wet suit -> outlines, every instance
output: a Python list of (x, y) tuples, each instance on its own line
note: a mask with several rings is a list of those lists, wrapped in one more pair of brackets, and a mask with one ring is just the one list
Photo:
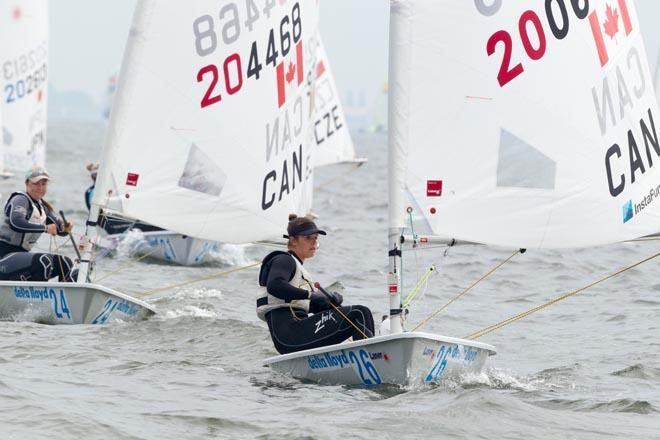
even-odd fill
[[(273, 252), (264, 259), (259, 277), (259, 284), (265, 288), (269, 294), (286, 302), (274, 307), (265, 313), (265, 319), (268, 325), (274, 345), (278, 352), (283, 354), (340, 343), (352, 336), (354, 340), (363, 339), (363, 333), (370, 337), (374, 335), (374, 323), (372, 313), (367, 307), (359, 305), (338, 307), (345, 316), (362, 331), (360, 332), (335, 310), (322, 293), (314, 292), (309, 303), (309, 312), (314, 313), (310, 316), (304, 308), (290, 307), (291, 302), (297, 300), (306, 300), (312, 287), (311, 280), (306, 280), (306, 289), (295, 287), (291, 282), (299, 269), (296, 262), (297, 256), (292, 252)], [(298, 258), (298, 263), (302, 264)]]
[(94, 184), (87, 188), (87, 189), (84, 196), (86, 207), (87, 205), (88, 212), (91, 208), (91, 203), (92, 201), (95, 188), (95, 184)]
[(52, 224), (57, 225), (60, 237), (68, 234), (62, 231), (62, 226), (57, 218), (47, 207), (44, 203), (32, 199), (25, 193), (13, 193), (7, 202), (4, 211), (5, 217), (4, 222), (0, 227), (0, 279), (4, 280), (25, 281), (46, 281), (57, 276), (59, 281), (73, 281), (74, 273), (72, 259), (58, 254), (44, 253), (34, 253), (30, 251), (40, 235), (47, 231), (47, 225)]

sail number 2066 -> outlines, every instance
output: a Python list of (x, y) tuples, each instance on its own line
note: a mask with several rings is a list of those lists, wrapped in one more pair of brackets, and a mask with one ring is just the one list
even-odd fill
[[(503, 47), (502, 58), (497, 78), (501, 88), (524, 72), (523, 61), (515, 62), (520, 58), (519, 54), (513, 54), (513, 36), (506, 30), (498, 30), (487, 40), (486, 49), (488, 56), (494, 55), (498, 45)], [(542, 21), (538, 14), (532, 10), (526, 10), (520, 16), (518, 22), (518, 33), (525, 52), (530, 61), (540, 60), (545, 54), (547, 49), (546, 34)], [(552, 35), (558, 40), (562, 40), (568, 35), (571, 22), (569, 15), (569, 7), (566, 0), (545, 0), (545, 19)], [(570, 0), (570, 8), (574, 16), (581, 21), (589, 14), (589, 0)]]
[[(302, 38), (302, 26), (299, 3), (295, 3), (289, 15), (284, 15), (277, 26), (269, 31), (267, 40), (261, 41), (256, 40), (252, 42), (244, 77), (243, 57), (238, 53), (231, 53), (220, 63), (211, 63), (199, 68), (196, 78), (198, 83), (204, 82), (207, 86), (200, 103), (201, 108), (208, 107), (221, 101), (223, 92), (233, 95), (242, 89), (244, 81), (251, 79), (258, 80), (264, 65), (276, 67), (280, 58), (287, 57), (293, 46)], [(216, 30), (216, 21), (212, 15), (202, 15), (193, 22), (193, 30), (196, 52), (202, 58), (214, 53), (218, 47), (219, 34), (226, 47), (238, 40), (243, 28), (241, 24), (251, 32), (256, 21), (260, 19), (260, 12), (270, 18), (271, 10), (275, 5), (275, 0), (265, 0), (265, 7), (261, 10), (253, 0), (245, 0), (246, 10), (242, 18), (236, 3), (231, 2), (223, 6), (218, 14), (222, 28)]]

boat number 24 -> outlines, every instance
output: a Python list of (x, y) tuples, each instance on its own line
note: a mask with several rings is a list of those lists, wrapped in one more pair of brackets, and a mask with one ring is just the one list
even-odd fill
[(71, 319), (70, 308), (69, 310), (68, 305), (64, 291), (60, 289), (59, 296), (54, 289), (49, 289), (49, 296), (53, 301), (53, 307), (55, 315), (57, 319), (63, 319), (66, 314), (67, 319)]
[(106, 322), (110, 315), (115, 309), (119, 303), (109, 298), (104, 304), (102, 309), (98, 315), (92, 320), (91, 324), (102, 324)]

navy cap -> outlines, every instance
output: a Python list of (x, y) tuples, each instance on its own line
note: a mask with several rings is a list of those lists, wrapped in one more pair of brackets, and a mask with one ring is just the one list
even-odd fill
[(327, 235), (325, 231), (319, 229), (313, 221), (309, 220), (291, 226), (287, 228), (287, 234), (289, 235), (284, 235), (284, 238), (287, 238), (295, 236), (307, 236), (315, 234), (323, 235)]

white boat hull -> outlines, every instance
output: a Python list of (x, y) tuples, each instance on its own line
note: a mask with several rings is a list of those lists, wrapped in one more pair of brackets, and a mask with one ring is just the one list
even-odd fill
[(188, 266), (203, 264), (210, 251), (217, 251), (219, 243), (187, 236), (168, 231), (163, 232), (145, 232), (144, 235), (146, 242), (144, 252), (149, 252), (154, 251), (151, 256), (165, 261), (181, 265)]
[(99, 285), (84, 283), (42, 282), (26, 282), (0, 281), (0, 320), (27, 321), (51, 324), (101, 324), (115, 320), (134, 321), (145, 319), (156, 312), (146, 303), (116, 291)]
[[(149, 257), (176, 264), (186, 266), (198, 265), (204, 263), (211, 251), (216, 252), (219, 250), (220, 243), (187, 236), (169, 231), (151, 231), (147, 232), (142, 232), (143, 240), (138, 241), (135, 251), (144, 254), (149, 254)], [(117, 236), (107, 236), (107, 238), (113, 242), (112, 247), (115, 248), (126, 235), (120, 234)]]
[(477, 373), (481, 371), (488, 357), (495, 354), (495, 348), (490, 345), (468, 340), (417, 332), (409, 332), (350, 342), (273, 357), (265, 360), (263, 365), (296, 378), (326, 384), (359, 385), (373, 385), (388, 384), (405, 386), (418, 385), (432, 382), (436, 383), (468, 373)]

